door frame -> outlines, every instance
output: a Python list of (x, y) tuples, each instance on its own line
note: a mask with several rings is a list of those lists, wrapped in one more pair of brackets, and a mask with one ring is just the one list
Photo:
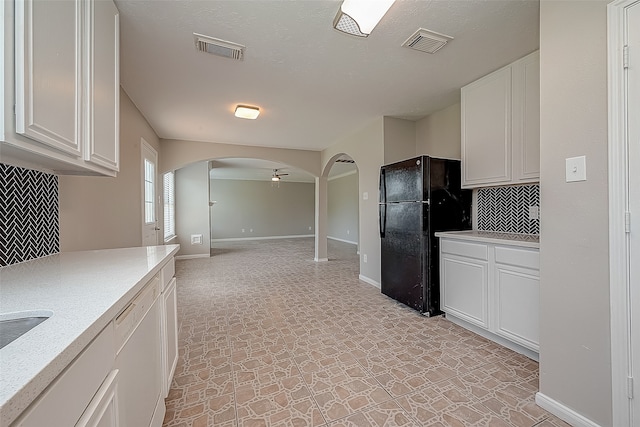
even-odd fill
[(626, 231), (626, 215), (629, 209), (629, 171), (627, 107), (626, 98), (627, 92), (626, 75), (622, 48), (626, 42), (625, 31), (625, 10), (640, 0), (616, 0), (607, 5), (608, 34), (608, 140), (609, 222), (610, 313), (611, 329), (611, 361), (613, 426), (631, 426), (632, 401), (629, 397), (629, 378), (632, 374), (632, 354), (631, 319), (632, 309), (630, 295), (630, 236)]

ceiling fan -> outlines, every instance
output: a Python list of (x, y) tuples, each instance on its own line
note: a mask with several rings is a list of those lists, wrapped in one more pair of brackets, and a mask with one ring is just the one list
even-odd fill
[(278, 169), (273, 169), (273, 173), (271, 179), (272, 181), (276, 182), (280, 181), (281, 177), (289, 175), (290, 174), (284, 173), (280, 173), (279, 174)]

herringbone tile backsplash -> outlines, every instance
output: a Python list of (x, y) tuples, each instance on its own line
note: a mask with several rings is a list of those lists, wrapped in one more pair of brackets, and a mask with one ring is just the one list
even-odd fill
[(0, 163), (0, 266), (6, 266), (52, 254), (59, 252), (58, 185), (58, 177), (41, 172), (12, 166)]
[(478, 190), (477, 197), (478, 212), (477, 214), (478, 230), (526, 234), (539, 234), (540, 223), (539, 219), (529, 219), (529, 206), (535, 206), (540, 207), (539, 185), (518, 185), (520, 186), (496, 187), (482, 188)]

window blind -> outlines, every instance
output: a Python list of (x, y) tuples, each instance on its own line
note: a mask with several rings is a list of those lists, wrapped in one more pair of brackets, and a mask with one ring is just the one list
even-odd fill
[(174, 172), (168, 172), (163, 175), (163, 187), (164, 209), (164, 241), (168, 240), (175, 236), (175, 181)]

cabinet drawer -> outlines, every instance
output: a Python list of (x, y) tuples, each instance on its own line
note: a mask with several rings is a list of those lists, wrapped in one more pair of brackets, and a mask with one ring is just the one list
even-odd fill
[(161, 277), (162, 290), (166, 289), (175, 274), (175, 260), (173, 257), (161, 268), (161, 274), (160, 279)]
[(535, 270), (539, 270), (539, 250), (530, 250), (496, 246), (495, 249), (495, 259), (496, 263), (511, 265)]
[(110, 323), (81, 353), (70, 365), (27, 410), (22, 418), (16, 422), (15, 427), (70, 426), (75, 425), (112, 368), (115, 360), (113, 323)]
[(487, 261), (488, 257), (488, 246), (483, 244), (471, 243), (447, 239), (442, 239), (441, 244), (441, 248), (442, 252), (460, 256), (474, 258)]

